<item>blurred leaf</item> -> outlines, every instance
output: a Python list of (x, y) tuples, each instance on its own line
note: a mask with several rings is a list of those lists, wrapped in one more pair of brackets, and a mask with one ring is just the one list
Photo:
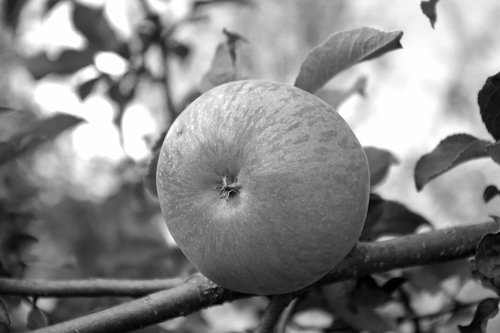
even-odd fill
[(439, 0), (430, 0), (428, 1), (421, 1), (420, 5), (421, 9), (425, 16), (429, 19), (431, 26), (434, 30), (435, 24), (437, 19), (436, 6)]
[(18, 112), (19, 112), (19, 110), (8, 107), (6, 107), (0, 106), (0, 115), (3, 114), (15, 111)]
[(435, 294), (441, 291), (442, 283), (445, 280), (453, 276), (458, 277), (460, 281), (465, 282), (471, 275), (470, 265), (468, 259), (460, 259), (436, 264), (432, 264), (410, 268), (404, 270), (404, 275), (415, 289), (419, 291), (427, 291)]
[(358, 29), (340, 32), (331, 35), (328, 39), (310, 52), (302, 64), (294, 85), (309, 92), (314, 93), (337, 74), (342, 71), (360, 62), (378, 57), (388, 52), (402, 47), (399, 41), (404, 33), (400, 31), (390, 32), (386, 33), (375, 29), (365, 27)]
[(500, 195), (500, 192), (495, 185), (490, 185), (486, 187), (483, 193), (483, 199), (486, 203), (492, 200), (495, 196)]
[(433, 151), (422, 156), (417, 163), (415, 169), (415, 182), (417, 190), (420, 191), (428, 182), (455, 167), (465, 162), (475, 159), (488, 156), (486, 147), (490, 142), (482, 140), (468, 134), (454, 134), (443, 139)]
[(367, 156), (370, 172), (370, 183), (372, 187), (380, 183), (386, 176), (391, 166), (399, 163), (398, 159), (393, 155), (390, 151), (373, 147), (364, 147), (365, 152)]
[(317, 96), (334, 108), (336, 109), (350, 97), (356, 94), (358, 94), (364, 97), (367, 79), (366, 76), (360, 76), (356, 81), (351, 87), (342, 90), (338, 89), (328, 89), (324, 88), (317, 91), (315, 94)]
[(191, 48), (187, 45), (181, 42), (175, 41), (170, 41), (168, 51), (177, 56), (179, 59), (184, 60), (188, 57), (191, 51)]
[(27, 328), (32, 329), (32, 330), (45, 327), (49, 325), (48, 319), (46, 315), (42, 310), (35, 306), (33, 306), (33, 307), (29, 313), (28, 312)]
[(425, 225), (431, 226), (430, 222), (421, 216), (415, 213), (399, 202), (389, 200), (385, 200), (376, 194), (372, 193), (370, 197), (368, 212), (362, 234), (360, 239), (365, 240), (373, 240), (385, 235), (404, 235), (414, 233), (420, 225)]
[(4, 24), (9, 27), (14, 31), (16, 30), (18, 24), (18, 20), (22, 11), (23, 7), (29, 2), (26, 0), (4, 0), (2, 4), (3, 6), (2, 11)]
[(382, 305), (391, 300), (393, 294), (400, 286), (408, 280), (406, 278), (396, 277), (389, 280), (381, 287), (374, 278), (370, 276), (366, 276), (358, 279), (355, 288), (350, 292), (348, 296), (351, 303), (357, 306), (361, 306), (375, 308)]
[(496, 140), (500, 140), (500, 72), (493, 76), (489, 77), (478, 94), (478, 103), (482, 119), (487, 129)]
[(488, 153), (495, 163), (500, 164), (500, 141), (497, 141), (497, 142), (487, 145), (486, 148), (487, 153)]
[(471, 322), (468, 326), (458, 326), (460, 333), (486, 333), (486, 329), (488, 320), (495, 317), (498, 313), (498, 304), (499, 300), (494, 298), (488, 298), (481, 301), (478, 306)]
[(27, 68), (31, 73), (35, 79), (39, 80), (49, 74), (59, 74), (64, 75), (71, 74), (84, 67), (93, 63), (94, 51), (88, 48), (81, 50), (66, 50), (61, 53), (58, 58), (53, 60), (49, 59), (45, 53), (38, 54), (30, 58), (25, 59)]
[(46, 14), (52, 10), (61, 0), (46, 0), (44, 9), (45, 13)]
[(246, 39), (240, 35), (224, 29), (223, 32), (226, 36), (226, 41), (219, 44), (217, 48), (209, 70), (202, 79), (200, 86), (202, 92), (205, 92), (216, 86), (239, 79), (237, 55), (238, 46), (242, 41), (246, 43)]
[(192, 7), (195, 12), (197, 10), (208, 5), (220, 4), (229, 3), (227, 4), (244, 5), (252, 5), (255, 3), (251, 0), (196, 0), (192, 2)]
[(6, 305), (2, 298), (0, 296), (0, 326), (3, 325), (7, 327), (9, 327), (11, 324), (10, 316)]
[[(500, 294), (500, 232), (488, 234), (481, 239), (477, 247), (474, 262), (474, 273), (481, 281), (482, 285), (493, 290), (498, 294)], [(493, 218), (498, 222), (498, 216)]]
[(78, 2), (74, 2), (73, 21), (75, 28), (82, 33), (88, 41), (92, 49), (97, 50), (114, 50), (119, 42), (115, 32), (110, 25), (104, 14), (104, 8), (92, 8), (84, 5)]
[(84, 82), (78, 86), (77, 91), (80, 98), (80, 99), (84, 100), (93, 90), (97, 83), (100, 81), (101, 77), (98, 77), (94, 78)]
[(27, 152), (33, 150), (41, 144), (54, 139), (60, 134), (66, 130), (82, 122), (83, 119), (67, 114), (59, 114), (40, 121), (32, 128), (18, 135), (6, 142), (0, 142), (0, 166)]

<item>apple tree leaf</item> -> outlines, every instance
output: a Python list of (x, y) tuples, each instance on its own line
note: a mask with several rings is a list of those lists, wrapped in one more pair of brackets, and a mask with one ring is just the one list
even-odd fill
[(312, 93), (316, 92), (320, 88), (337, 74), (342, 71), (360, 62), (378, 57), (388, 52), (402, 47), (400, 43), (403, 33), (402, 31), (384, 32), (374, 29), (365, 27), (363, 28), (335, 33), (325, 41), (310, 52), (302, 64), (294, 84), (297, 87)]
[(28, 312), (27, 328), (34, 330), (35, 329), (42, 328), (48, 326), (49, 322), (46, 314), (39, 308), (37, 306), (33, 306), (33, 307), (29, 313)]
[(7, 0), (2, 2), (2, 17), (3, 21), (7, 27), (10, 27), (15, 32), (17, 27), (19, 18), (24, 7), (28, 2), (27, 0)]
[(370, 172), (370, 183), (372, 187), (380, 183), (386, 176), (391, 166), (399, 163), (398, 159), (393, 155), (390, 151), (378, 148), (372, 147), (364, 147), (364, 149), (368, 159), (369, 168)]
[(8, 141), (0, 143), (0, 166), (29, 151), (33, 150), (41, 144), (52, 140), (66, 130), (77, 125), (83, 121), (84, 119), (67, 114), (62, 114), (62, 113), (40, 121), (30, 129), (13, 137), (13, 138)]
[(116, 33), (111, 27), (104, 14), (104, 10), (102, 7), (98, 8), (93, 8), (82, 4), (76, 1), (73, 5), (73, 23), (76, 29), (83, 34), (84, 37), (88, 40), (89, 44), (93, 50), (114, 50), (119, 43)]
[(7, 327), (8, 327), (11, 325), (11, 321), (9, 313), (6, 305), (2, 298), (0, 296), (0, 326), (3, 325)]
[(354, 95), (358, 94), (363, 97), (365, 96), (365, 92), (367, 79), (366, 76), (360, 76), (351, 86), (346, 89), (331, 89), (323, 88), (318, 90), (315, 94), (317, 96), (334, 108), (336, 109), (342, 104), (350, 97)]
[(498, 313), (498, 306), (499, 300), (495, 298), (486, 298), (481, 301), (477, 306), (476, 311), (472, 320), (470, 324), (466, 326), (458, 326), (460, 333), (486, 333), (486, 329), (487, 325), (489, 319), (494, 318)]
[(486, 148), (491, 142), (485, 140), (481, 140), (469, 134), (454, 134), (443, 139), (432, 152), (424, 155), (419, 159), (416, 165), (414, 174), (416, 187), (419, 191), (430, 181), (462, 163), (475, 159), (488, 156)]
[(436, 264), (432, 264), (405, 269), (403, 274), (408, 280), (412, 287), (419, 291), (426, 291), (434, 294), (442, 291), (442, 282), (451, 277), (455, 277), (462, 282), (467, 281), (471, 276), (470, 264), (468, 259), (460, 259)]
[(84, 100), (93, 90), (99, 81), (100, 81), (101, 77), (99, 76), (100, 77), (93, 78), (89, 80), (84, 82), (77, 87), (77, 91), (79, 96), (81, 100)]
[(488, 153), (495, 163), (500, 164), (500, 141), (497, 141), (497, 142), (487, 145), (486, 148), (487, 153)]
[[(500, 294), (500, 232), (485, 235), (478, 244), (475, 255), (473, 272), (481, 281), (482, 285), (493, 290), (498, 294)], [(492, 217), (496, 220), (500, 219), (497, 217)]]
[(479, 93), (477, 98), (481, 116), (484, 123), (488, 131), (494, 137), (495, 141), (500, 139), (500, 72), (488, 78)]
[(496, 186), (492, 185), (488, 185), (485, 189), (483, 193), (483, 200), (487, 203), (492, 200), (495, 196), (500, 195), (500, 192)]
[(243, 36), (225, 29), (223, 31), (226, 37), (226, 41), (220, 43), (217, 47), (210, 69), (204, 76), (200, 84), (200, 88), (203, 93), (214, 87), (225, 83), (241, 79), (239, 71), (238, 54), (239, 45), (243, 42), (248, 42)]
[(71, 74), (84, 67), (93, 63), (94, 51), (89, 48), (86, 48), (82, 50), (76, 50), (70, 49), (62, 51), (60, 55), (55, 59), (49, 59), (45, 53), (41, 53), (25, 59), (27, 68), (34, 78), (38, 80), (49, 74), (55, 74), (64, 75)]
[(390, 235), (405, 235), (413, 233), (422, 225), (432, 226), (429, 221), (420, 215), (412, 211), (402, 204), (398, 202), (389, 200), (385, 200), (377, 194), (372, 193), (370, 196), (368, 212), (362, 234), (360, 239), (365, 241), (377, 239), (378, 237)]
[(351, 303), (358, 306), (364, 306), (372, 308), (375, 308), (383, 305), (392, 299), (392, 294), (408, 280), (403, 277), (397, 277), (390, 279), (381, 286), (372, 276), (367, 276), (358, 279), (356, 282), (356, 287), (350, 291), (348, 296)]
[(439, 0), (429, 0), (427, 1), (421, 1), (420, 6), (421, 9), (423, 13), (429, 20), (432, 28), (434, 29), (437, 18), (436, 6)]

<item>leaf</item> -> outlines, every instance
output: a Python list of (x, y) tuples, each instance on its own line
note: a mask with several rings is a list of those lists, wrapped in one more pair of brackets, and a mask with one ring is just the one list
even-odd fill
[(9, 313), (6, 305), (2, 298), (0, 296), (0, 326), (3, 325), (7, 327), (8, 327), (11, 325), (11, 321)]
[(78, 86), (77, 91), (80, 98), (80, 99), (84, 100), (93, 90), (97, 83), (100, 81), (101, 77), (97, 77), (84, 82)]
[(358, 94), (364, 97), (367, 79), (366, 76), (360, 76), (356, 81), (351, 87), (342, 90), (338, 89), (328, 89), (324, 88), (317, 91), (315, 94), (317, 96), (334, 108), (336, 109), (342, 104), (350, 97), (356, 94)]
[(351, 303), (357, 306), (363, 306), (373, 308), (383, 305), (390, 300), (392, 295), (401, 285), (408, 280), (405, 278), (399, 277), (393, 278), (385, 282), (384, 286), (380, 286), (374, 278), (370, 276), (366, 276), (358, 279), (355, 288), (350, 292), (348, 296)]
[(2, 8), (3, 20), (8, 27), (9, 27), (15, 32), (17, 27), (19, 18), (24, 7), (28, 2), (27, 0), (5, 0), (2, 4)]
[(44, 8), (44, 14), (46, 14), (52, 10), (61, 0), (46, 0)]
[(439, 0), (431, 0), (427, 1), (421, 1), (420, 6), (423, 13), (429, 20), (432, 28), (434, 29), (435, 28), (435, 24), (437, 19), (436, 6)]
[(433, 151), (422, 156), (417, 163), (415, 169), (415, 182), (417, 190), (420, 191), (428, 182), (455, 167), (465, 162), (482, 157), (488, 156), (486, 147), (490, 142), (482, 140), (468, 134), (454, 134), (443, 139)]
[(370, 183), (372, 187), (380, 183), (384, 179), (388, 172), (391, 166), (399, 163), (398, 159), (393, 155), (390, 151), (373, 147), (364, 147), (364, 149), (368, 159), (369, 168), (370, 172)]
[(487, 145), (486, 148), (487, 153), (488, 153), (495, 163), (500, 164), (500, 141), (495, 142), (495, 143)]
[(35, 79), (39, 80), (49, 74), (57, 74), (64, 75), (71, 74), (84, 67), (93, 63), (94, 51), (89, 48), (82, 50), (66, 50), (61, 53), (57, 59), (53, 60), (49, 59), (45, 53), (42, 53), (29, 58), (25, 59), (27, 68)]
[(333, 34), (324, 42), (311, 51), (307, 56), (300, 69), (294, 85), (309, 92), (314, 93), (337, 74), (342, 71), (360, 62), (378, 57), (388, 52), (402, 47), (400, 43), (403, 33), (400, 31), (388, 32), (388, 33), (367, 27), (358, 29), (340, 32)]
[(500, 72), (493, 76), (489, 77), (478, 94), (478, 103), (482, 119), (488, 131), (496, 140), (500, 140)]
[(237, 51), (241, 42), (248, 42), (245, 38), (238, 34), (224, 29), (223, 32), (226, 36), (226, 41), (219, 44), (217, 48), (209, 70), (202, 79), (200, 86), (201, 91), (205, 92), (214, 87), (222, 84), (240, 79), (238, 71)]
[[(478, 244), (476, 251), (474, 262), (474, 273), (480, 280), (483, 286), (492, 289), (498, 294), (500, 294), (500, 232), (485, 235)], [(492, 217), (496, 220), (500, 219), (497, 217)]]
[(385, 200), (376, 194), (372, 193), (370, 197), (368, 212), (362, 234), (360, 239), (365, 240), (373, 240), (385, 235), (404, 235), (414, 233), (420, 225), (425, 225), (431, 226), (430, 222), (421, 216), (408, 209), (407, 207), (400, 203), (395, 201)]
[(473, 318), (471, 322), (468, 326), (458, 326), (460, 333), (486, 333), (486, 329), (488, 320), (495, 317), (498, 313), (498, 304), (499, 300), (494, 298), (486, 298), (480, 302), (477, 308)]
[(418, 291), (427, 291), (435, 294), (442, 291), (442, 282), (451, 277), (458, 277), (461, 282), (465, 281), (471, 277), (470, 263), (468, 259), (460, 259), (436, 264), (432, 264), (405, 269), (404, 276), (408, 278), (410, 284)]
[(32, 128), (18, 135), (6, 142), (0, 143), (0, 166), (16, 158), (21, 155), (34, 149), (41, 144), (54, 139), (60, 134), (66, 130), (77, 125), (83, 121), (84, 119), (67, 114), (59, 114), (40, 121)]
[(31, 310), (28, 315), (27, 326), (27, 328), (34, 330), (35, 329), (42, 328), (48, 326), (49, 322), (46, 314), (40, 309), (36, 306), (34, 306)]
[(493, 185), (490, 185), (486, 187), (483, 193), (483, 200), (487, 203), (492, 200), (495, 196), (500, 195), (500, 192), (497, 187)]
[(19, 110), (8, 107), (0, 106), (0, 115), (3, 114), (15, 111), (17, 112), (21, 111)]
[(114, 50), (119, 43), (116, 33), (111, 27), (104, 14), (104, 8), (92, 8), (84, 5), (78, 2), (74, 2), (73, 18), (73, 22), (76, 29), (83, 34), (88, 41), (92, 49), (97, 50)]

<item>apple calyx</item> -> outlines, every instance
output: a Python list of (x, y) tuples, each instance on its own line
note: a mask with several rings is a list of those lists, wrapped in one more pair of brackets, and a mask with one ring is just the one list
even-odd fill
[(217, 185), (216, 186), (217, 191), (218, 190), (220, 198), (225, 200), (228, 201), (232, 198), (236, 196), (239, 192), (241, 185), (237, 183), (237, 178), (228, 176), (223, 176), (221, 179), (221, 183)]

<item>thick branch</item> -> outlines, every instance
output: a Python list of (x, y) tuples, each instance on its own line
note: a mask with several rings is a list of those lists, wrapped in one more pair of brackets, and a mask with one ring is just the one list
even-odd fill
[[(398, 268), (448, 261), (470, 256), (475, 252), (476, 245), (484, 234), (499, 231), (500, 222), (489, 222), (482, 224), (451, 228), (374, 243), (359, 243), (346, 259), (316, 285), (325, 284)], [(234, 293), (216, 285), (197, 273), (192, 279), (172, 289), (163, 291), (98, 312), (36, 331), (40, 333), (85, 332), (124, 332), (136, 329), (197, 311), (203, 308), (239, 298), (251, 296)]]
[(140, 297), (163, 290), (172, 288), (181, 284), (185, 281), (181, 278), (149, 280), (121, 280), (99, 279), (75, 280), (66, 280), (56, 281), (16, 279), (0, 278), (0, 295), (34, 296), (41, 297), (100, 297), (107, 296)]

